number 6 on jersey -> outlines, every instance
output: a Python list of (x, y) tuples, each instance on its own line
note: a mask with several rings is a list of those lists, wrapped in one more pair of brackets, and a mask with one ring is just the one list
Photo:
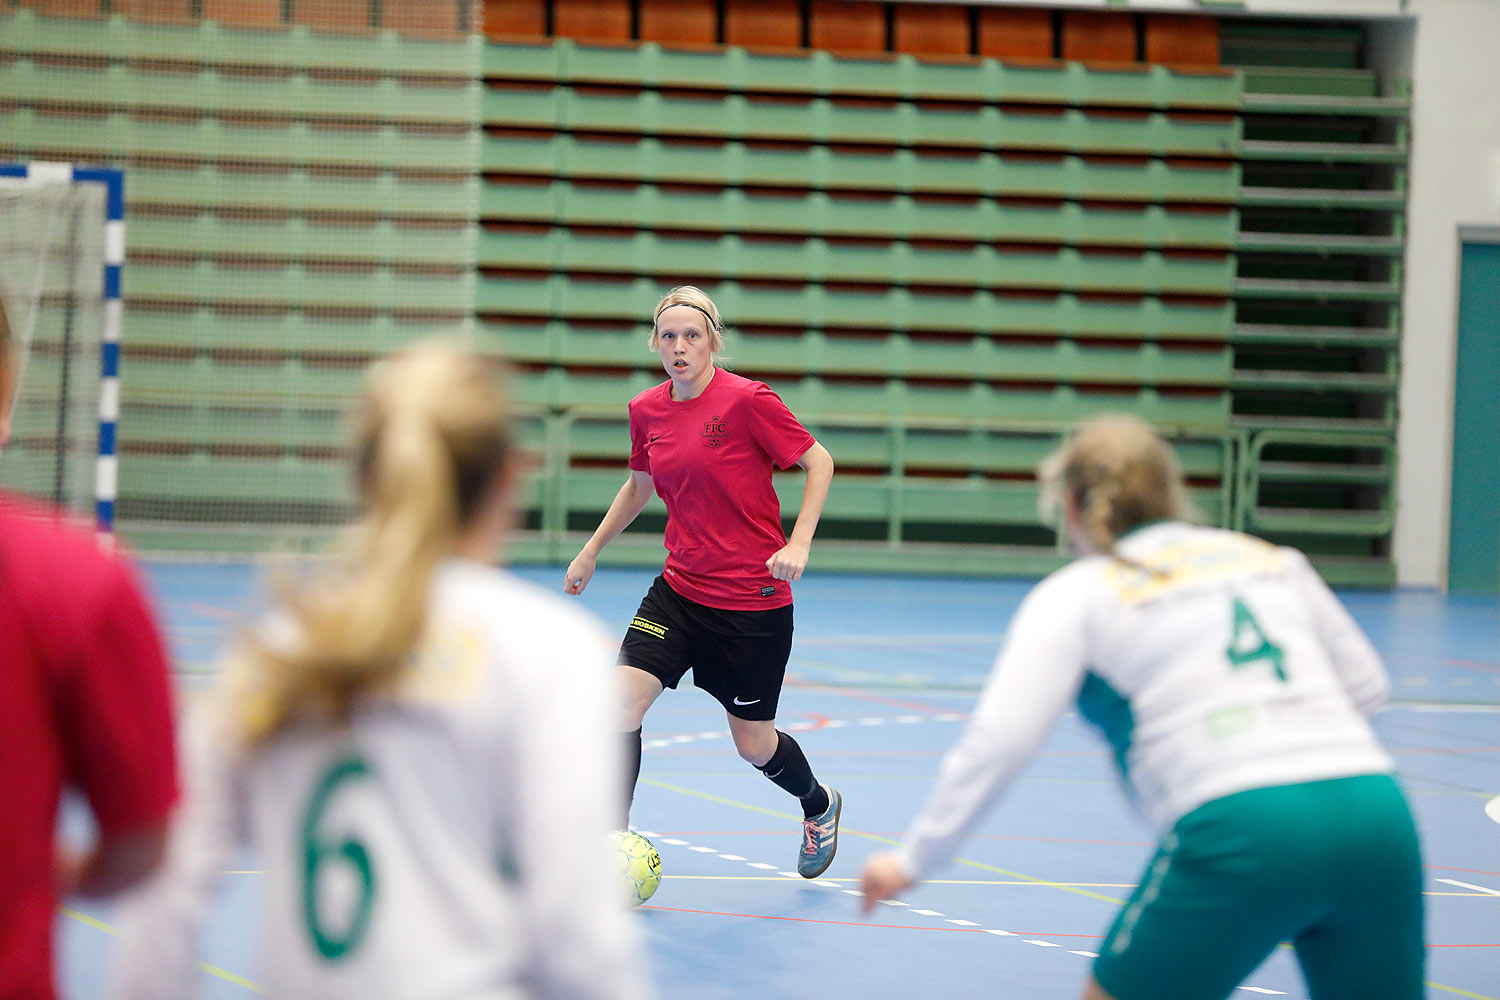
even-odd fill
[[(367, 849), (360, 841), (350, 838), (338, 843), (320, 839), (318, 829), (331, 798), (342, 783), (370, 776), (368, 768), (363, 758), (355, 756), (339, 760), (319, 780), (309, 800), (302, 826), (302, 841), (304, 860), (302, 895), (304, 924), (317, 951), (326, 960), (336, 962), (346, 957), (358, 947), (369, 927), (376, 886), (375, 874)], [(320, 913), (318, 889), (320, 870), (325, 864), (340, 862), (352, 866), (359, 883), (359, 894), (346, 930), (342, 935), (328, 929)]]

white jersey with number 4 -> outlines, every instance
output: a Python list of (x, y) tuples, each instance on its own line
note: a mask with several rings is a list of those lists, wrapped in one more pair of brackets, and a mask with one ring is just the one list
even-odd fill
[(1043, 580), (1021, 603), (968, 728), (944, 760), (937, 786), (903, 841), (903, 861), (918, 878), (953, 855), (963, 837), (1034, 752), (1070, 703), (1101, 730), (1115, 750), (1126, 784), (1153, 825), (1164, 832), (1189, 811), (1211, 800), (1247, 789), (1394, 770), (1366, 722), (1388, 695), (1389, 683), (1378, 653), (1300, 552), (1229, 531), (1165, 521), (1132, 531), (1117, 544), (1118, 559), (1099, 555), (1080, 559)]
[(117, 998), (183, 998), (197, 995), (196, 938), (211, 892), (240, 843), (252, 845), (262, 873), (251, 875), (259, 891), (259, 969), (255, 977), (272, 997), (506, 1000), (531, 997), (626, 1000), (642, 996), (644, 975), (619, 871), (608, 853), (606, 834), (621, 793), (611, 645), (585, 613), (503, 572), (454, 559), (434, 577), (427, 631), (399, 691), (361, 700), (347, 729), (292, 727), (252, 754), (238, 751), (219, 718), (192, 727), (188, 797), (165, 874), (124, 908), (124, 928), (112, 994)]

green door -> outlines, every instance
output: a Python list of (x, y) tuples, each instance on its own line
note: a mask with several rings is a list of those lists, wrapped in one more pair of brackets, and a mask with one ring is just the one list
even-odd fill
[(1450, 592), (1491, 594), (1500, 593), (1500, 242), (1464, 242), (1461, 253), (1450, 518), (1448, 584)]

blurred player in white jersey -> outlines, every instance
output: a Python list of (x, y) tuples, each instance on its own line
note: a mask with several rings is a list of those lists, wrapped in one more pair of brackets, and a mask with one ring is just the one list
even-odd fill
[(259, 858), (261, 983), (270, 997), (492, 999), (545, 997), (626, 1000), (643, 995), (643, 973), (620, 877), (606, 846), (622, 770), (611, 728), (619, 710), (611, 677), (612, 651), (593, 618), (490, 565), (510, 524), (518, 470), (504, 398), (492, 366), (458, 347), (430, 343), (406, 351), (372, 370), (359, 421), (355, 471), (364, 512), (337, 567), (286, 593), (274, 618), (229, 658), (223, 692), (190, 727), (186, 813), (174, 836), (166, 874), (127, 906), (113, 996), (184, 999), (196, 995), (196, 937), (213, 886), (240, 843), (252, 844)]
[(963, 739), (945, 756), (935, 789), (896, 850), (870, 858), (863, 877), (864, 909), (905, 890), (946, 862), (1073, 702), (1112, 744), (1124, 780), (1160, 837), (1157, 853), (1102, 943), (1084, 1000), (1219, 1000), (1230, 992), (1284, 940), (1293, 944), (1313, 1000), (1416, 1000), (1423, 991), (1423, 921), (1418, 840), (1408, 807), (1366, 719), (1383, 705), (1390, 687), (1381, 659), (1302, 553), (1238, 533), (1188, 524), (1181, 476), (1170, 449), (1146, 424), (1132, 418), (1102, 418), (1083, 425), (1041, 468), (1042, 481), (1080, 558), (1043, 581), (1023, 600)]

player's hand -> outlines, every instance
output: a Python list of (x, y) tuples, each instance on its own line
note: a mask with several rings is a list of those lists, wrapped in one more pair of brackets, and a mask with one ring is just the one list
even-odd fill
[(565, 573), (564, 586), (564, 592), (573, 595), (577, 595), (582, 593), (591, 579), (595, 571), (596, 563), (595, 557), (581, 551), (569, 565)]
[(896, 854), (888, 851), (877, 854), (868, 859), (861, 878), (861, 912), (867, 917), (881, 901), (892, 898), (912, 887), (915, 883), (907, 874)]
[(800, 579), (809, 558), (809, 547), (792, 541), (770, 557), (765, 564), (773, 579), (787, 581), (796, 581)]

